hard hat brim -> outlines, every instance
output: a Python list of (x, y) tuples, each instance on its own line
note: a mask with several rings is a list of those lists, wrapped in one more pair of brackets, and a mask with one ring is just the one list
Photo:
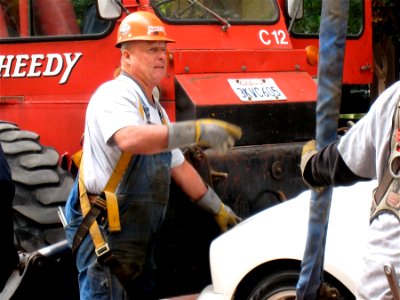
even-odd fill
[(175, 40), (168, 38), (167, 38), (164, 36), (138, 36), (140, 37), (135, 37), (124, 39), (123, 41), (115, 43), (115, 47), (120, 48), (122, 43), (136, 41), (163, 41), (167, 43), (175, 43)]

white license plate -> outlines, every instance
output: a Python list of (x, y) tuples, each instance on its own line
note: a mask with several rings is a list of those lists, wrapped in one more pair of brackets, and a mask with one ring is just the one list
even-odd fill
[(232, 89), (241, 101), (262, 101), (281, 100), (285, 100), (287, 99), (283, 92), (279, 88), (275, 82), (272, 78), (244, 78), (240, 79), (227, 79)]

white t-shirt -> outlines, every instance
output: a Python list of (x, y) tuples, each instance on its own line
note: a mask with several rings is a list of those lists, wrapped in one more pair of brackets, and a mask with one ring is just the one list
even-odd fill
[[(96, 194), (100, 193), (103, 189), (108, 181), (121, 154), (121, 152), (111, 139), (114, 133), (120, 129), (129, 126), (148, 123), (146, 117), (141, 115), (138, 108), (140, 99), (134, 87), (136, 83), (130, 78), (122, 74), (115, 79), (107, 82), (101, 85), (92, 96), (87, 108), (83, 152), (83, 164), (85, 185), (88, 192)], [(147, 101), (147, 99), (143, 99), (145, 106), (149, 107), (150, 122), (154, 124), (162, 124), (157, 107)], [(184, 159), (182, 152), (178, 149), (173, 149), (172, 154), (171, 169), (183, 163)], [(164, 108), (161, 112), (166, 122), (170, 122)]]
[[(400, 82), (397, 82), (380, 95), (380, 96), (371, 107), (369, 113), (360, 120), (356, 124), (339, 142), (338, 149), (347, 166), (356, 174), (363, 177), (381, 179), (385, 170), (385, 166), (389, 158), (393, 115), (400, 96)], [(374, 219), (370, 226), (368, 241), (364, 255), (364, 267), (361, 278), (358, 283), (357, 299), (374, 300), (392, 299), (390, 295), (388, 283), (384, 274), (383, 267), (385, 263), (390, 262), (394, 263), (397, 274), (400, 274), (400, 224), (394, 215), (385, 213), (380, 215)], [(370, 199), (366, 199), (366, 201), (372, 201), (372, 194)]]

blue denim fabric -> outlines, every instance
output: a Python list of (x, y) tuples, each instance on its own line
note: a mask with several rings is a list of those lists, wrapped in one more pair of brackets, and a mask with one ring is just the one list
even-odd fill
[[(320, 28), (320, 43), (318, 73), (318, 83), (316, 115), (316, 140), (319, 149), (337, 139), (337, 126), (340, 104), (342, 84), (344, 54), (344, 50), (346, 39), (346, 31), (348, 19), (349, 0), (339, 1), (335, 0), (322, 1), (321, 21)], [(332, 187), (327, 187), (322, 193), (313, 192), (311, 197), (307, 239), (302, 261), (300, 277), (297, 283), (296, 300), (312, 300), (317, 298), (317, 291), (323, 280), (324, 255), (332, 193)]]
[[(98, 264), (93, 244), (89, 235), (85, 238), (77, 252), (76, 264), (79, 272), (80, 300), (93, 299), (108, 299), (112, 300), (119, 299), (155, 299), (153, 295), (155, 283), (152, 276), (156, 267), (153, 255), (159, 229), (164, 219), (168, 202), (170, 182), (170, 172), (171, 152), (146, 156), (134, 156), (121, 182), (117, 192), (121, 225), (122, 231), (110, 233), (106, 224), (103, 228), (103, 232), (113, 254), (124, 268), (130, 275), (132, 280), (126, 292), (122, 287), (117, 278), (110, 272), (109, 268)], [(66, 218), (69, 225), (65, 228), (69, 245), (72, 245), (73, 238), (83, 218), (80, 211), (77, 187), (76, 182), (67, 202), (66, 209)]]

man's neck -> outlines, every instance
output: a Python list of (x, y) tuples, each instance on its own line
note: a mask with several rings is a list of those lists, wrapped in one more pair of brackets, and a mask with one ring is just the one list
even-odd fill
[(127, 71), (122, 71), (122, 74), (128, 77), (134, 81), (135, 81), (135, 83), (139, 85), (146, 97), (149, 103), (154, 104), (155, 104), (154, 101), (152, 93), (154, 87), (150, 87), (147, 85), (137, 77), (126, 72)]

